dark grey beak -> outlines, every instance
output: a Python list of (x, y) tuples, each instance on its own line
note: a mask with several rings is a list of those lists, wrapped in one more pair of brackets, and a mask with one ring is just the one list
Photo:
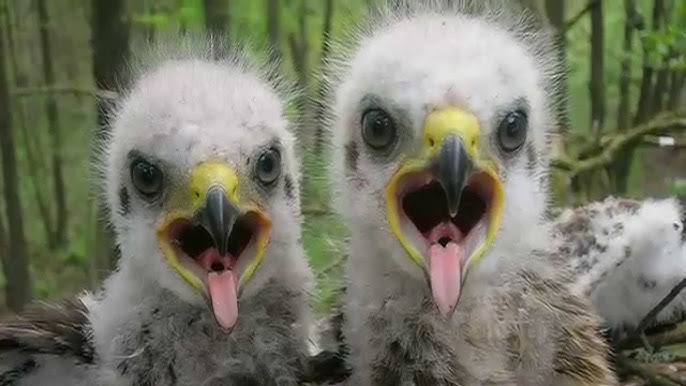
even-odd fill
[(206, 195), (205, 205), (198, 210), (195, 217), (199, 224), (208, 231), (214, 242), (217, 249), (221, 256), (226, 256), (228, 247), (228, 242), (230, 234), (240, 214), (239, 209), (231, 203), (225, 191), (221, 187), (215, 186), (209, 189)]
[(436, 178), (446, 193), (449, 212), (451, 217), (455, 217), (457, 213), (463, 189), (467, 183), (469, 177), (474, 169), (474, 165), (468, 156), (467, 152), (461, 139), (454, 135), (446, 137), (432, 163), (432, 170)]

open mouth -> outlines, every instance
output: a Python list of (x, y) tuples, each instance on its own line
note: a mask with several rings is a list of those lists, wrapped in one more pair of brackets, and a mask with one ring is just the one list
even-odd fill
[(400, 197), (402, 211), (406, 219), (410, 221), (425, 240), (427, 249), (436, 243), (445, 248), (451, 242), (460, 244), (470, 237), (475, 228), (487, 225), (487, 215), (493, 195), (493, 187), (492, 180), (486, 173), (478, 173), (470, 177), (462, 192), (456, 216), (450, 216), (446, 194), (440, 183), (430, 175), (409, 176)]
[(450, 216), (449, 199), (444, 188), (438, 179), (431, 173), (423, 172), (410, 174), (403, 177), (399, 184), (396, 197), (402, 230), (406, 237), (424, 258), (428, 271), (433, 296), (440, 311), (448, 315), (455, 307), (459, 298), (467, 266), (485, 241), (490, 230), (492, 209), (494, 205), (496, 182), (490, 175), (484, 172), (476, 172), (469, 176), (459, 195), (456, 215)]
[(268, 237), (268, 220), (259, 213), (250, 211), (239, 216), (227, 232), (225, 253), (221, 253), (222, 248), (217, 245), (217, 234), (212, 234), (206, 226), (188, 217), (179, 217), (173, 220), (165, 227), (161, 228), (162, 242), (167, 259), (187, 281), (194, 284), (208, 299), (217, 322), (228, 331), (237, 322), (239, 290), (241, 279), (252, 273), (264, 253)]
[(210, 233), (202, 226), (186, 219), (178, 220), (169, 227), (169, 237), (182, 260), (191, 269), (199, 275), (206, 275), (212, 272), (221, 273), (228, 270), (233, 271), (246, 250), (251, 243), (257, 230), (257, 223), (247, 215), (239, 218), (233, 228), (228, 239), (226, 256), (221, 256)]

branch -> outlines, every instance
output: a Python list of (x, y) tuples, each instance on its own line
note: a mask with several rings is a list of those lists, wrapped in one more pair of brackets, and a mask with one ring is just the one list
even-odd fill
[(626, 336), (623, 340), (619, 342), (617, 346), (620, 350), (628, 346), (641, 335), (646, 328), (653, 323), (656, 317), (662, 309), (668, 305), (686, 286), (686, 278), (684, 278), (671, 290), (669, 294), (662, 299), (643, 319), (635, 329)]
[(657, 386), (678, 386), (679, 384), (673, 381), (668, 377), (636, 361), (627, 358), (619, 354), (616, 361), (618, 366), (622, 369), (625, 374), (637, 375), (647, 381), (647, 384)]
[(330, 209), (321, 207), (312, 206), (310, 207), (304, 207), (301, 211), (303, 215), (308, 216), (323, 216), (330, 215), (334, 214)]
[(680, 150), (682, 149), (686, 149), (686, 141), (681, 141), (672, 137), (670, 138), (665, 138), (658, 136), (647, 136), (642, 139), (641, 145), (653, 147), (667, 148), (672, 149), (676, 149)]
[(317, 273), (317, 277), (319, 278), (328, 276), (333, 270), (341, 266), (345, 263), (347, 259), (347, 255), (342, 255), (335, 260), (324, 267), (321, 271)]
[(22, 97), (37, 94), (66, 94), (89, 95), (96, 98), (103, 99), (117, 99), (119, 95), (114, 91), (98, 89), (81, 88), (69, 86), (54, 86), (50, 87), (40, 86), (38, 87), (29, 87), (19, 88), (12, 91), (12, 95)]
[(590, 11), (594, 4), (596, 0), (590, 0), (584, 8), (575, 15), (565, 22), (560, 32), (563, 34), (575, 25), (584, 15)]
[[(686, 322), (680, 322), (670, 329), (669, 330), (651, 334), (646, 336), (648, 344), (656, 348), (672, 345), (673, 344), (686, 343)], [(635, 349), (643, 346), (642, 341), (635, 341), (633, 342), (627, 342), (627, 346), (623, 349)]]
[(561, 155), (555, 158), (551, 162), (551, 166), (566, 171), (572, 177), (583, 172), (603, 167), (611, 163), (617, 153), (633, 145), (643, 137), (647, 135), (656, 134), (668, 129), (677, 128), (682, 130), (686, 129), (686, 112), (683, 111), (675, 114), (663, 114), (659, 115), (653, 119), (626, 132), (603, 137), (599, 143), (601, 151), (595, 156), (578, 160), (574, 159), (567, 155)]

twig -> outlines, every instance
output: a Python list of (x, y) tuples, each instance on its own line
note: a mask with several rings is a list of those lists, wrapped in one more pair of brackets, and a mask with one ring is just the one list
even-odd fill
[(301, 210), (301, 211), (303, 215), (308, 216), (322, 216), (334, 214), (327, 208), (315, 207), (306, 207)]
[(19, 88), (12, 91), (12, 95), (22, 97), (37, 94), (66, 94), (89, 95), (96, 98), (103, 99), (118, 99), (118, 93), (109, 90), (82, 88), (67, 86), (52, 86), (50, 87), (40, 86), (38, 87), (29, 87)]
[(655, 134), (671, 128), (683, 130), (686, 129), (686, 112), (682, 111), (675, 114), (662, 114), (653, 119), (626, 132), (603, 137), (600, 142), (600, 153), (592, 157), (576, 160), (567, 155), (561, 155), (555, 158), (551, 161), (551, 165), (556, 168), (566, 171), (572, 177), (583, 172), (603, 167), (611, 163), (617, 153), (634, 144), (646, 135)]
[(560, 32), (564, 34), (567, 31), (575, 25), (584, 15), (590, 11), (594, 4), (596, 0), (590, 0), (584, 8), (575, 15), (565, 22)]
[(622, 355), (618, 355), (616, 362), (619, 367), (622, 368), (624, 374), (628, 374), (637, 375), (647, 381), (649, 385), (662, 386), (678, 386), (679, 384), (674, 382), (670, 378), (635, 361), (627, 358)]
[(329, 274), (332, 271), (336, 268), (340, 267), (346, 261), (347, 257), (348, 256), (344, 255), (339, 257), (335, 260), (326, 266), (319, 272), (317, 274), (318, 277), (322, 277)]
[(675, 139), (674, 138), (672, 143), (667, 143), (661, 140), (660, 137), (654, 136), (647, 136), (642, 139), (641, 145), (645, 146), (665, 148), (668, 149), (678, 149), (676, 150), (686, 149), (686, 142)]
[(630, 346), (631, 343), (638, 338), (649, 325), (654, 322), (657, 315), (686, 287), (686, 278), (684, 278), (652, 309), (648, 313), (641, 321), (637, 327), (632, 331), (621, 341), (616, 345), (620, 351), (625, 348)]
[[(645, 336), (649, 344), (654, 347), (661, 347), (673, 344), (686, 343), (686, 322), (680, 322), (670, 329), (669, 330), (651, 334)], [(623, 349), (632, 349), (641, 347), (641, 343), (637, 341), (632, 342), (627, 342), (627, 346)]]

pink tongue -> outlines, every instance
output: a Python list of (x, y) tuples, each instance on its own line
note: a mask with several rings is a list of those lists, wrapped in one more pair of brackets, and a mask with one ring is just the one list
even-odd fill
[(219, 272), (209, 272), (207, 277), (210, 297), (214, 314), (217, 321), (223, 328), (230, 329), (235, 325), (238, 315), (238, 311), (236, 287), (235, 276), (231, 270), (226, 270)]
[(432, 244), (429, 249), (430, 280), (431, 284), (433, 298), (440, 311), (443, 315), (449, 315), (456, 306), (461, 292), (461, 259), (459, 246), (455, 242), (451, 241), (444, 247), (437, 243)]

